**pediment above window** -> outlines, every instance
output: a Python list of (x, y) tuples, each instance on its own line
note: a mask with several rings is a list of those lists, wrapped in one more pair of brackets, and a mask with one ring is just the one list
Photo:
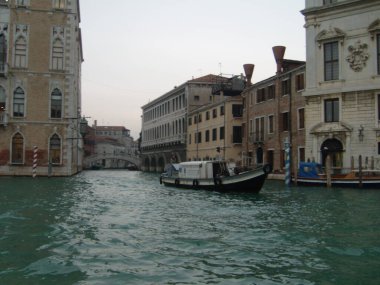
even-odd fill
[(319, 33), (316, 38), (317, 43), (318, 42), (320, 48), (322, 44), (322, 43), (327, 41), (331, 41), (335, 40), (340, 41), (341, 44), (343, 44), (346, 36), (346, 33), (345, 33), (341, 30), (337, 28), (331, 28), (328, 30), (324, 30)]
[(369, 25), (368, 30), (371, 35), (371, 38), (374, 39), (376, 34), (379, 33), (380, 33), (380, 19), (375, 20), (374, 22)]
[(328, 123), (322, 122), (318, 124), (311, 128), (310, 133), (310, 134), (321, 135), (326, 135), (324, 134), (332, 135), (340, 133), (350, 133), (353, 131), (353, 127), (350, 125), (344, 122), (338, 122)]

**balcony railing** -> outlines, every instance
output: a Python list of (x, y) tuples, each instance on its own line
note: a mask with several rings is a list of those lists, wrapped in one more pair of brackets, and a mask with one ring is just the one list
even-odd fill
[(147, 147), (152, 146), (166, 144), (177, 142), (184, 144), (186, 143), (186, 135), (184, 134), (177, 134), (179, 135), (175, 135), (168, 137), (157, 139), (146, 141), (145, 142), (143, 141), (141, 146), (143, 147)]

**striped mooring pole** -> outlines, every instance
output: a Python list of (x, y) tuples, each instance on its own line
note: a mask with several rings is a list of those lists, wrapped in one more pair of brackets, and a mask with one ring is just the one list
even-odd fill
[(38, 147), (36, 146), (34, 146), (33, 155), (33, 164), (32, 173), (32, 177), (35, 178), (37, 174), (36, 172), (37, 170), (37, 159)]
[(290, 158), (290, 143), (288, 139), (289, 138), (286, 138), (284, 143), (285, 151), (285, 184), (286, 186), (290, 186), (291, 184), (291, 175)]

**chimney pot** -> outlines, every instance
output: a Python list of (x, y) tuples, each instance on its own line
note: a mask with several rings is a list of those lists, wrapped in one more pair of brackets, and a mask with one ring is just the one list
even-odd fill
[(277, 73), (280, 73), (282, 71), (283, 63), (284, 56), (286, 48), (285, 46), (275, 46), (272, 48), (274, 56), (276, 61), (277, 67)]
[(244, 70), (247, 80), (247, 84), (248, 86), (252, 84), (252, 82), (251, 81), (254, 69), (254, 64), (244, 64), (243, 66)]

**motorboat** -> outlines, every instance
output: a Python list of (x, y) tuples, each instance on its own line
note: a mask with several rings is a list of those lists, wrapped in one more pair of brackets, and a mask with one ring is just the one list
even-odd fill
[[(370, 169), (365, 168), (361, 169), (352, 169), (346, 173), (331, 173), (331, 187), (341, 187), (366, 188), (380, 188), (380, 169)], [(327, 175), (324, 170), (321, 164), (313, 162), (301, 162), (299, 166), (297, 178), (297, 184), (302, 185), (307, 185), (324, 186), (328, 185)]]
[(230, 167), (226, 161), (191, 161), (177, 164), (170, 164), (165, 171), (160, 177), (160, 183), (166, 186), (172, 186), (180, 188), (202, 189), (209, 190), (225, 191), (246, 192), (253, 192), (258, 193), (261, 189), (269, 173), (271, 172), (272, 168), (269, 164), (265, 165), (262, 165), (252, 169), (235, 167)]

